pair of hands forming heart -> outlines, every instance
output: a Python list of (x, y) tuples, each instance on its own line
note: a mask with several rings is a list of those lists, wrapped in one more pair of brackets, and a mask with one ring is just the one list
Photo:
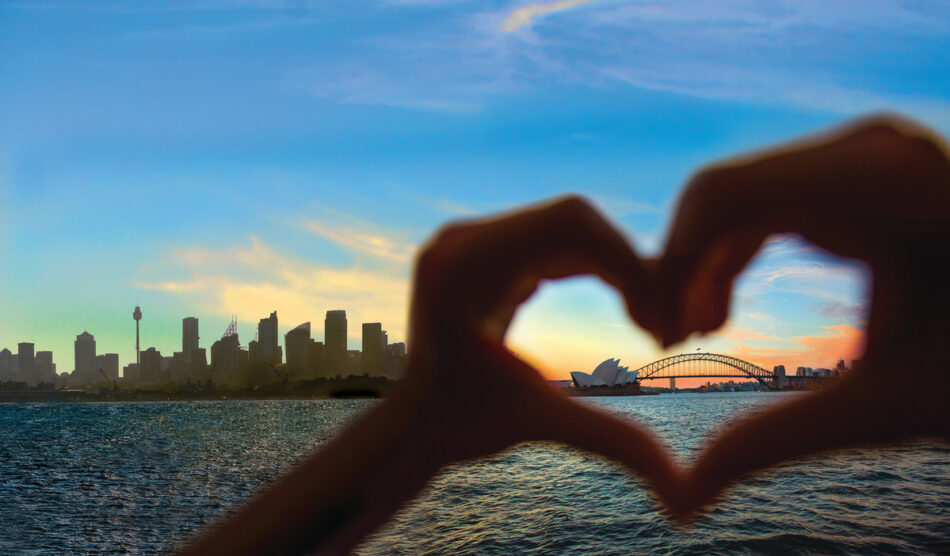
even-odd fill
[[(943, 367), (943, 349), (950, 330), (950, 162), (938, 138), (920, 126), (896, 117), (877, 117), (857, 122), (816, 141), (793, 145), (709, 168), (694, 176), (680, 200), (664, 255), (658, 260), (640, 259), (621, 234), (583, 200), (574, 196), (493, 219), (448, 225), (425, 247), (417, 262), (411, 310), (408, 374), (390, 396), (230, 518), (185, 549), (196, 553), (345, 552), (416, 494), (439, 469), (449, 463), (487, 455), (524, 441), (545, 440), (567, 443), (617, 460), (646, 479), (666, 508), (677, 518), (685, 521), (742, 476), (784, 460), (842, 446), (888, 442), (919, 435), (950, 436), (950, 377)], [(794, 232), (835, 254), (867, 262), (873, 275), (866, 349), (860, 367), (832, 386), (741, 421), (712, 441), (690, 470), (681, 470), (663, 445), (641, 426), (600, 412), (557, 393), (533, 368), (506, 349), (502, 340), (517, 307), (534, 292), (540, 281), (581, 274), (597, 275), (623, 295), (631, 318), (666, 346), (720, 327), (727, 317), (733, 280), (770, 234)]]

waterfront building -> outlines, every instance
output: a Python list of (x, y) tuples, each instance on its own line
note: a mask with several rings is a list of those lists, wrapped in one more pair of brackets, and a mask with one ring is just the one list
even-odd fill
[(406, 359), (406, 345), (402, 341), (387, 345), (387, 350), (386, 367), (385, 372), (387, 377), (391, 379), (396, 379), (401, 378), (405, 367)]
[(147, 382), (162, 382), (164, 378), (163, 373), (164, 362), (160, 351), (153, 347), (151, 347), (140, 353), (140, 380)]
[(182, 353), (186, 361), (190, 362), (194, 351), (199, 348), (199, 326), (198, 319), (194, 317), (185, 317), (182, 322)]
[(198, 348), (193, 351), (189, 362), (190, 368), (190, 376), (192, 381), (201, 383), (208, 379), (208, 366), (207, 353), (205, 348)]
[(309, 357), (311, 338), (311, 329), (310, 322), (306, 322), (296, 327), (285, 335), (286, 359), (287, 372), (290, 377), (301, 379), (308, 378), (310, 368)]
[(371, 376), (377, 376), (382, 375), (384, 346), (384, 334), (381, 323), (362, 323), (362, 352), (360, 365), (362, 373)]
[(38, 382), (43, 382), (50, 383), (57, 378), (56, 370), (56, 366), (53, 362), (53, 356), (52, 351), (36, 351), (35, 366), (35, 371)]
[(124, 367), (122, 377), (124, 381), (131, 382), (136, 382), (140, 380), (140, 363), (131, 363)]
[(318, 342), (311, 338), (309, 346), (308, 361), (310, 375), (314, 377), (322, 377), (326, 376), (325, 351), (325, 347), (323, 342)]
[(279, 365), (282, 361), (278, 351), (278, 320), (276, 310), (269, 317), (260, 319), (258, 326), (258, 337), (257, 356), (260, 361)]
[(96, 354), (96, 344), (94, 336), (86, 331), (77, 336), (74, 345), (74, 364), (73, 379), (82, 382), (86, 382), (95, 381), (99, 375), (98, 371), (94, 370), (94, 365)]
[(33, 343), (25, 342), (18, 343), (18, 369), (19, 381), (25, 382), (30, 385), (35, 385), (39, 382), (35, 374), (35, 356), (34, 351), (35, 347)]
[(182, 352), (174, 352), (171, 357), (163, 357), (165, 375), (174, 382), (183, 383), (190, 381), (190, 366)]
[(344, 376), (360, 374), (362, 368), (361, 361), (362, 355), (360, 350), (348, 350), (347, 353), (343, 371), (341, 374)]
[(326, 312), (324, 334), (326, 372), (331, 376), (345, 373), (347, 369), (347, 322), (345, 310), (330, 310)]
[[(247, 361), (248, 352), (241, 350), (237, 332), (223, 336), (211, 346), (211, 367), (209, 371), (209, 379), (216, 383), (225, 384), (240, 384), (244, 378), (240, 376)], [(251, 342), (255, 347), (257, 342)]]
[(15, 376), (13, 370), (13, 354), (9, 349), (5, 348), (0, 351), (0, 382), (15, 381)]
[(387, 348), (389, 352), (391, 357), (398, 358), (402, 358), (406, 357), (406, 344), (402, 342), (397, 342), (388, 345)]
[(95, 357), (94, 361), (95, 373), (95, 381), (103, 379), (102, 374), (98, 369), (101, 369), (109, 379), (117, 379), (119, 374), (119, 356), (115, 353), (106, 353)]
[(610, 387), (628, 384), (637, 383), (638, 371), (629, 371), (628, 367), (619, 365), (620, 359), (608, 359), (599, 364), (591, 374), (577, 371), (571, 373), (571, 377), (576, 387), (606, 386)]

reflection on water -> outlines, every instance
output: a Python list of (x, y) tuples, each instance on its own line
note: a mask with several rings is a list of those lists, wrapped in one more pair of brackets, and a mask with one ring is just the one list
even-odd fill
[[(656, 513), (654, 503), (634, 479), (614, 465), (568, 448), (550, 445), (525, 445), (486, 460), (452, 467), (436, 478), (421, 498), (405, 508), (396, 519), (360, 548), (362, 553), (559, 552), (772, 552), (782, 549), (797, 552), (950, 552), (950, 447), (941, 443), (920, 442), (876, 452), (849, 450), (827, 458), (789, 464), (745, 482), (689, 529), (681, 530)], [(0, 553), (151, 552), (167, 550), (212, 518), (233, 507), (372, 402), (345, 400), (247, 401), (96, 404), (1, 404), (0, 416)], [(664, 436), (681, 458), (690, 459), (707, 435), (740, 412), (776, 402), (786, 395), (740, 393), (591, 399), (584, 401), (640, 418)]]

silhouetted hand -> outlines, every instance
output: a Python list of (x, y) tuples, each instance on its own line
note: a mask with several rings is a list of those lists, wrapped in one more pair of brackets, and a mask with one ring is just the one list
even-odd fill
[[(912, 124), (890, 117), (862, 121), (821, 142), (792, 145), (755, 158), (714, 167), (697, 174), (682, 197), (664, 257), (654, 266), (639, 259), (622, 237), (581, 199), (571, 197), (508, 216), (448, 226), (424, 249), (417, 263), (412, 302), (407, 376), (392, 394), (237, 513), (187, 548), (196, 554), (318, 551), (331, 554), (348, 550), (412, 498), (441, 467), (453, 462), (490, 454), (526, 440), (562, 441), (616, 459), (647, 478), (663, 502), (681, 517), (692, 515), (740, 476), (789, 458), (856, 443), (889, 442), (912, 436), (950, 434), (950, 410), (944, 400), (950, 381), (942, 366), (943, 345), (950, 332), (950, 163), (935, 137)], [(866, 261), (874, 276), (866, 350), (860, 367), (833, 386), (739, 423), (714, 441), (687, 476), (677, 471), (665, 449), (641, 428), (575, 403), (547, 385), (538, 373), (503, 347), (503, 337), (517, 306), (531, 295), (541, 280), (580, 274), (598, 275), (623, 295), (632, 318), (669, 346), (693, 333), (716, 330), (726, 319), (733, 280), (771, 233), (794, 232), (838, 255)]]
[(440, 468), (450, 463), (491, 454), (521, 442), (536, 440), (562, 441), (615, 459), (644, 476), (663, 499), (674, 495), (679, 478), (665, 448), (642, 428), (575, 402), (552, 387), (531, 367), (503, 346), (503, 337), (517, 307), (534, 292), (541, 280), (584, 274), (599, 276), (623, 294), (632, 318), (642, 323), (652, 323), (648, 274), (626, 240), (582, 199), (570, 197), (498, 218), (449, 225), (424, 248), (417, 261), (412, 296), (407, 374), (391, 395), (231, 518), (188, 547), (194, 554), (316, 551), (329, 554), (348, 551), (421, 490)]
[(738, 423), (716, 438), (697, 461), (673, 506), (684, 518), (712, 501), (728, 485), (746, 473), (792, 458), (847, 445), (891, 442), (920, 435), (950, 436), (950, 375), (946, 362), (950, 323), (950, 171), (946, 152), (934, 134), (913, 123), (896, 117), (877, 117), (857, 122), (817, 141), (791, 145), (751, 158), (722, 163), (701, 171), (691, 180), (680, 201), (661, 266), (661, 335), (665, 345), (677, 343), (692, 333), (715, 330), (726, 320), (733, 280), (770, 234), (792, 232), (837, 255), (866, 262), (873, 276), (865, 352), (858, 367), (834, 385)]
[[(647, 276), (641, 262), (625, 240), (586, 201), (569, 196), (549, 204), (494, 219), (455, 224), (443, 229), (423, 251), (418, 261), (412, 297), (410, 339), (413, 349), (405, 387), (417, 396), (426, 415), (419, 427), (427, 426), (436, 442), (426, 453), (438, 464), (489, 454), (521, 441), (546, 439), (569, 442), (599, 452), (617, 452), (632, 468), (655, 474), (664, 455), (641, 431), (576, 403), (548, 385), (539, 373), (503, 346), (504, 335), (518, 306), (534, 292), (542, 280), (584, 274), (599, 276), (623, 294), (633, 320), (648, 321)], [(626, 435), (636, 450), (619, 450), (597, 440), (620, 434)]]

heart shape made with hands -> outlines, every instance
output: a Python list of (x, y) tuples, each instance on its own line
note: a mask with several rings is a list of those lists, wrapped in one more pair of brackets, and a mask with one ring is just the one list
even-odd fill
[[(950, 380), (933, 372), (947, 334), (949, 258), (945, 254), (950, 238), (950, 170), (942, 150), (932, 150), (933, 140), (903, 121), (862, 121), (824, 140), (773, 151), (761, 157), (707, 170), (694, 177), (680, 201), (665, 252), (659, 260), (641, 260), (618, 231), (582, 198), (572, 197), (490, 220), (461, 223), (447, 227), (423, 251), (416, 268), (410, 330), (413, 348), (407, 381), (430, 393), (428, 409), (438, 436), (447, 440), (431, 448), (439, 464), (485, 455), (527, 440), (557, 440), (616, 460), (645, 477), (673, 516), (686, 520), (742, 476), (785, 460), (848, 445), (889, 442), (916, 435), (948, 435), (950, 424), (944, 396)], [(772, 233), (793, 232), (836, 255), (866, 261), (874, 276), (868, 332), (861, 366), (833, 385), (741, 421), (712, 440), (690, 470), (681, 470), (661, 443), (643, 427), (578, 404), (547, 386), (537, 371), (503, 347), (504, 335), (518, 306), (535, 291), (540, 281), (582, 274), (599, 276), (623, 296), (631, 318), (666, 346), (721, 327), (728, 315), (733, 280)], [(906, 381), (895, 384), (888, 372), (897, 367), (906, 372)], [(940, 383), (934, 390), (917, 388), (918, 380)]]
[[(191, 553), (254, 553), (280, 545), (297, 552), (345, 553), (410, 499), (446, 464), (496, 453), (517, 443), (539, 440), (562, 442), (614, 459), (643, 476), (675, 519), (687, 520), (742, 476), (788, 459), (855, 444), (887, 443), (917, 436), (950, 437), (950, 372), (945, 372), (946, 344), (950, 331), (950, 161), (941, 137), (917, 124), (891, 115), (860, 120), (819, 138), (711, 167), (695, 175), (680, 198), (663, 255), (657, 260), (641, 260), (623, 236), (583, 199), (572, 197), (492, 219), (457, 223), (442, 229), (419, 254), (414, 273), (408, 338), (410, 347), (405, 376), (383, 401), (219, 529), (213, 530), (194, 547)], [(859, 366), (835, 384), (746, 418), (714, 437), (689, 470), (679, 468), (664, 445), (642, 426), (578, 403), (548, 385), (535, 369), (504, 347), (504, 336), (515, 312), (543, 280), (578, 275), (597, 275), (622, 295), (632, 319), (665, 346), (719, 328), (727, 318), (733, 281), (770, 234), (796, 233), (833, 254), (866, 262), (872, 275), (865, 349)]]

